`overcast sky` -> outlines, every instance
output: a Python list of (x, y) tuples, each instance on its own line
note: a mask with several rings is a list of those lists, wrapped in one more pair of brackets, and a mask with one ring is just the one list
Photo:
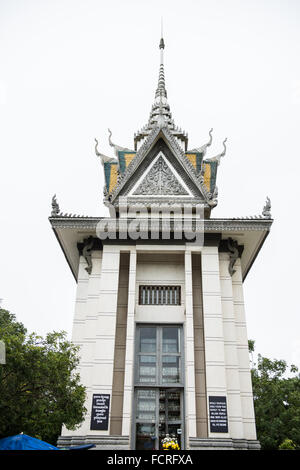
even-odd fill
[(29, 330), (43, 334), (52, 330), (65, 330), (71, 334), (76, 284), (48, 221), (51, 209), (51, 198), (55, 192), (62, 211), (93, 216), (108, 215), (103, 205), (103, 171), (94, 152), (94, 137), (99, 138), (101, 152), (112, 155), (108, 142), (108, 127), (113, 131), (113, 141), (120, 145), (133, 148), (133, 133), (147, 122), (158, 78), (160, 26), (161, 15), (164, 21), (166, 82), (169, 101), (175, 122), (189, 133), (189, 148), (205, 144), (210, 127), (214, 127), (214, 141), (208, 156), (221, 152), (223, 139), (228, 136), (228, 151), (218, 171), (219, 205), (213, 210), (212, 217), (234, 217), (260, 214), (268, 194), (272, 203), (273, 227), (244, 284), (248, 336), (256, 341), (256, 349), (265, 356), (285, 359), (300, 366), (299, 261), (299, 217), (300, 41), (300, 0), (148, 0), (0, 0), (0, 152), (1, 158), (0, 209), (0, 295), (2, 306), (16, 314)]

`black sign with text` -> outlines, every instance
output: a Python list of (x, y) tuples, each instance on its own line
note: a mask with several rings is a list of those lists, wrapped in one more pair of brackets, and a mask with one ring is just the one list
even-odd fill
[(227, 405), (226, 401), (226, 397), (222, 396), (209, 396), (209, 405), (210, 427), (210, 431), (218, 433), (227, 433), (228, 431)]
[(90, 430), (108, 430), (109, 417), (110, 395), (108, 394), (93, 394), (92, 406), (91, 417), (91, 423)]

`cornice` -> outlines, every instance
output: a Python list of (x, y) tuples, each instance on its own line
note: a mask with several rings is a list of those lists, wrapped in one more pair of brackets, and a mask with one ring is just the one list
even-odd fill
[[(104, 217), (81, 217), (68, 215), (64, 216), (60, 216), (54, 217), (49, 217), (49, 220), (52, 226), (55, 230), (56, 228), (61, 229), (75, 228), (86, 230), (95, 230), (100, 220), (105, 219)], [(107, 218), (108, 220), (111, 218)]]
[[(251, 219), (246, 219), (242, 218), (238, 219), (225, 219), (227, 218), (198, 220), (192, 219), (186, 222), (187, 225), (194, 229), (200, 226), (202, 231), (209, 232), (221, 232), (244, 231), (269, 231), (273, 222), (273, 219), (266, 219), (258, 217)], [(116, 224), (116, 229), (117, 231), (120, 225), (124, 230), (124, 226), (136, 219), (115, 219), (108, 217), (85, 217), (60, 216), (56, 217), (48, 217), (53, 229), (75, 229), (96, 231), (97, 225), (101, 220)], [(160, 227), (169, 223), (171, 230), (173, 230), (181, 227), (183, 223), (182, 219), (177, 221), (167, 219), (161, 220), (158, 221)], [(144, 219), (140, 218), (141, 224), (145, 223), (150, 223), (150, 219)]]

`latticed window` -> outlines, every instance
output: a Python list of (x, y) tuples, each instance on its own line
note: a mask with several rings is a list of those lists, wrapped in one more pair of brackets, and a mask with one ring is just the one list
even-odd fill
[(146, 286), (139, 286), (139, 305), (181, 305), (181, 286), (152, 286), (148, 285)]

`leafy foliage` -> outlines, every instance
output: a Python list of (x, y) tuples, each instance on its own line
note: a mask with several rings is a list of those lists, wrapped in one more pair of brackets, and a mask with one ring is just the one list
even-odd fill
[(64, 423), (69, 429), (74, 429), (83, 421), (86, 410), (84, 406), (85, 396), (85, 388), (79, 383), (79, 375), (75, 371), (79, 360), (77, 354), (78, 348), (66, 340), (66, 332), (55, 332), (47, 334), (45, 339), (33, 333), (29, 335), (23, 324), (16, 321), (15, 316), (5, 310), (0, 309), (0, 339), (4, 341), (6, 346), (6, 365), (0, 365), (0, 438), (23, 432), (34, 437), (40, 438), (55, 445)]
[(288, 439), (285, 439), (279, 447), (279, 450), (295, 450), (296, 448), (296, 447), (292, 440)]
[[(257, 365), (252, 363), (252, 378), (257, 434), (263, 449), (300, 449), (300, 376), (297, 368), (293, 364), (289, 369), (285, 360), (272, 360), (258, 355)], [(249, 343), (249, 352), (254, 353), (254, 342)]]

